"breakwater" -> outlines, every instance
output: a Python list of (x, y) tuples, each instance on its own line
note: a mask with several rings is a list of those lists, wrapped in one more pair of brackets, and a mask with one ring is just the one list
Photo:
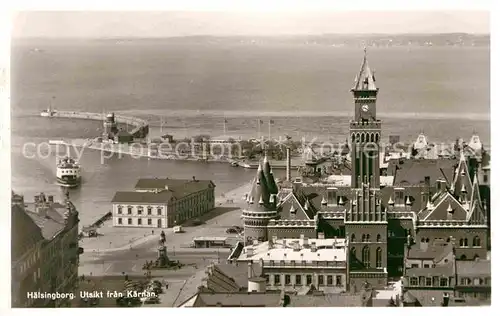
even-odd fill
[[(126, 124), (135, 127), (130, 133), (137, 138), (142, 138), (146, 137), (149, 132), (149, 123), (145, 120), (139, 118), (120, 115), (115, 114), (114, 117), (116, 123)], [(51, 117), (69, 118), (82, 119), (104, 121), (106, 118), (106, 114), (102, 113), (83, 112), (71, 111), (62, 111), (58, 110), (51, 113)]]

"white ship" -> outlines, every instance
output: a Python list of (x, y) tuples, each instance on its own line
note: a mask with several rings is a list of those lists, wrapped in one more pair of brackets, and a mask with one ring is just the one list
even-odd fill
[(76, 187), (80, 184), (81, 180), (81, 170), (80, 166), (77, 161), (69, 157), (65, 157), (58, 162), (56, 174), (59, 185), (66, 187)]

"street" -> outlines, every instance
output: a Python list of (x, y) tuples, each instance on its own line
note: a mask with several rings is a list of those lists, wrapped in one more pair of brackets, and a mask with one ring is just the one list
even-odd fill
[[(98, 255), (82, 257), (80, 261), (79, 275), (91, 275), (95, 276), (104, 275), (120, 275), (124, 274), (133, 275), (142, 275), (146, 272), (141, 268), (146, 261), (155, 261), (157, 258), (157, 252), (150, 249), (136, 249)], [(180, 249), (168, 252), (169, 260), (178, 261), (184, 265), (180, 270), (152, 270), (152, 275), (157, 275), (165, 277), (173, 277), (182, 279), (193, 274), (213, 262), (225, 262), (229, 254), (229, 249), (225, 248), (217, 249)]]

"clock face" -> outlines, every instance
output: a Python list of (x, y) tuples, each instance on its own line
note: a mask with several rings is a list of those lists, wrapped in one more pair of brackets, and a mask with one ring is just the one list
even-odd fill
[(369, 106), (367, 104), (363, 104), (361, 108), (363, 112), (367, 112), (369, 110)]

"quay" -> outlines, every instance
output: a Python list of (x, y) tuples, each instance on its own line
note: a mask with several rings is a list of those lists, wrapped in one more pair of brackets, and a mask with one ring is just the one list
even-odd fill
[[(144, 138), (148, 135), (149, 131), (149, 123), (145, 120), (139, 118), (120, 115), (114, 115), (114, 119), (116, 123), (124, 124), (129, 125), (135, 127), (130, 133), (133, 137), (138, 138)], [(84, 112), (72, 111), (64, 111), (58, 110), (50, 112), (50, 117), (85, 119), (89, 120), (106, 121), (107, 115), (103, 113)]]

